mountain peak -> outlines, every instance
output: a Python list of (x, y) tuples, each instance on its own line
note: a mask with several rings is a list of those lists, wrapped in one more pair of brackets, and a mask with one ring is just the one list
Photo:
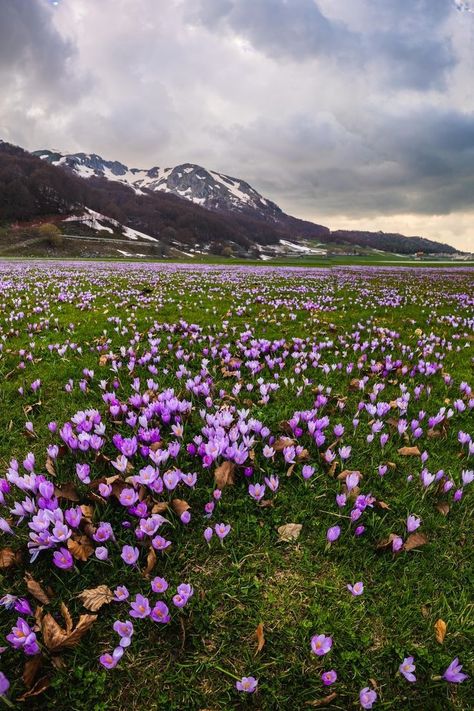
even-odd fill
[(146, 191), (171, 193), (211, 210), (242, 213), (274, 223), (283, 213), (276, 204), (265, 198), (245, 181), (206, 168), (197, 164), (183, 163), (176, 166), (163, 168), (156, 166), (149, 169), (130, 168), (119, 161), (109, 161), (96, 154), (76, 153), (61, 153), (45, 149), (37, 151), (34, 154), (54, 165), (63, 167), (83, 178), (97, 177), (120, 182), (130, 186), (138, 195)]

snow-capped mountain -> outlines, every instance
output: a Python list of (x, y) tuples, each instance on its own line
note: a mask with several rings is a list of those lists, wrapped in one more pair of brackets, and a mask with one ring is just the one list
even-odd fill
[(154, 167), (150, 169), (130, 168), (117, 161), (107, 161), (98, 155), (81, 153), (65, 154), (48, 150), (38, 150), (36, 155), (54, 165), (69, 169), (82, 178), (100, 177), (128, 185), (139, 195), (147, 191), (171, 193), (211, 210), (230, 212), (239, 212), (273, 222), (281, 219), (284, 214), (276, 204), (262, 196), (245, 181), (206, 169), (198, 165), (187, 163), (172, 167)]

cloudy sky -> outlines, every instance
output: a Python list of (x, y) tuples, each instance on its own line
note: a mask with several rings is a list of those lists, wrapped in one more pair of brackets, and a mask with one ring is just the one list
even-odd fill
[(460, 0), (57, 0), (0, 0), (0, 137), (29, 149), (46, 148), (97, 153), (138, 168), (192, 162), (245, 179), (289, 213), (337, 227), (378, 229), (423, 235), (474, 251), (474, 2), (465, 2), (466, 11), (457, 10)]

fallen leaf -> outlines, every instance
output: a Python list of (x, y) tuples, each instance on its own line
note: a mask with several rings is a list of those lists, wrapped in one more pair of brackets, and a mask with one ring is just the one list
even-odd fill
[(450, 509), (449, 503), (445, 502), (440, 502), (436, 505), (436, 509), (445, 516), (449, 513)]
[(265, 508), (274, 507), (274, 501), (271, 499), (262, 499), (258, 504), (259, 507), (261, 508)]
[(51, 662), (56, 669), (61, 669), (65, 668), (66, 664), (62, 657), (56, 655), (52, 655), (51, 660)]
[(154, 547), (150, 546), (147, 556), (147, 564), (143, 572), (143, 577), (148, 577), (155, 565), (157, 560), (157, 556)]
[(87, 536), (76, 536), (78, 537), (68, 539), (67, 544), (68, 549), (76, 560), (85, 561), (93, 554), (94, 548)]
[(99, 359), (99, 366), (105, 366), (107, 363), (108, 357), (106, 354), (102, 354)]
[(305, 702), (305, 706), (310, 706), (314, 708), (317, 707), (322, 707), (329, 704), (330, 703), (337, 697), (337, 692), (333, 692), (327, 696), (323, 698), (318, 700)]
[(235, 463), (228, 460), (225, 460), (214, 472), (216, 487), (222, 490), (225, 486), (229, 485), (233, 485), (235, 481), (234, 473), (235, 469)]
[(73, 628), (73, 621), (70, 613), (65, 603), (61, 601), (60, 610), (61, 608), (61, 613), (65, 622), (66, 626), (66, 633), (69, 635)]
[(85, 633), (89, 630), (92, 625), (97, 619), (97, 615), (80, 615), (77, 626), (69, 633), (59, 625), (49, 612), (42, 618), (42, 630), (44, 642), (49, 651), (54, 652), (64, 648), (70, 648), (76, 646)]
[(305, 461), (308, 459), (309, 459), (309, 453), (307, 449), (303, 449), (297, 456), (296, 458), (298, 462)]
[(430, 615), (430, 611), (428, 607), (429, 606), (423, 605), (421, 607), (421, 611), (422, 615), (425, 619), (429, 617)]
[(409, 535), (404, 545), (404, 550), (409, 551), (415, 548), (417, 548), (427, 543), (428, 539), (426, 535), (422, 533), (417, 533), (417, 532)]
[(56, 472), (55, 468), (54, 461), (49, 455), (46, 460), (45, 467), (46, 471), (50, 474), (50, 476), (54, 477), (56, 476)]
[(385, 502), (380, 500), (377, 500), (375, 503), (376, 506), (381, 509), (386, 510), (390, 510), (390, 506)]
[(54, 493), (57, 498), (60, 498), (74, 502), (78, 502), (80, 499), (77, 489), (73, 483), (66, 483), (59, 486), (55, 486)]
[(356, 474), (359, 476), (359, 480), (360, 479), (364, 478), (360, 471), (356, 470), (344, 470), (338, 474), (337, 479), (343, 481), (351, 474)]
[(394, 533), (390, 533), (388, 537), (384, 539), (383, 539), (377, 543), (376, 548), (378, 550), (384, 549), (392, 545), (393, 540), (394, 540), (399, 537)]
[(42, 621), (43, 615), (43, 609), (41, 606), (37, 606), (34, 612), (35, 621), (36, 623), (37, 631), (41, 630)]
[(32, 577), (30, 573), (26, 573), (25, 577), (24, 577), (28, 590), (33, 597), (44, 604), (47, 604), (51, 602), (51, 598), (47, 594), (38, 582)]
[(168, 509), (168, 503), (166, 502), (157, 502), (153, 505), (151, 513), (152, 512), (154, 514), (158, 513), (159, 514), (166, 512)]
[(402, 447), (398, 450), (398, 454), (402, 456), (418, 456), (421, 454), (419, 448), (416, 446), (405, 446), (407, 447)]
[(275, 452), (280, 452), (287, 447), (289, 447), (296, 444), (296, 441), (294, 439), (287, 437), (281, 437), (272, 444), (272, 448), (273, 448)]
[(255, 632), (257, 640), (257, 647), (255, 653), (256, 654), (257, 654), (263, 649), (265, 642), (264, 631), (264, 627), (262, 621), (257, 627)]
[(32, 697), (37, 696), (44, 692), (50, 685), (51, 681), (49, 677), (45, 676), (40, 678), (33, 687), (21, 696), (16, 699), (20, 702)]
[(25, 663), (22, 678), (24, 685), (29, 689), (32, 687), (36, 677), (42, 665), (43, 659), (42, 654), (37, 654), (28, 659)]
[(289, 523), (279, 527), (278, 530), (279, 537), (278, 542), (287, 542), (298, 539), (302, 528), (302, 524)]
[(108, 586), (102, 584), (95, 588), (91, 589), (86, 589), (77, 596), (82, 600), (84, 607), (93, 612), (98, 611), (103, 605), (111, 602), (114, 598), (113, 593)]
[(436, 622), (434, 626), (435, 631), (435, 635), (436, 641), (441, 645), (444, 641), (447, 629), (446, 623), (440, 618)]
[(84, 504), (80, 506), (80, 507), (83, 517), (91, 522), (93, 517), (94, 511), (94, 507), (89, 505)]
[(177, 515), (180, 516), (186, 511), (190, 509), (190, 505), (184, 500), (178, 499), (173, 499), (171, 502), (171, 506)]
[(2, 548), (0, 551), (0, 569), (6, 569), (13, 566), (15, 563), (15, 551), (10, 548)]

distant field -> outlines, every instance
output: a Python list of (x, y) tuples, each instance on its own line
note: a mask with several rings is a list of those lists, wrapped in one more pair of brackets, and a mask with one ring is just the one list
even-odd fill
[[(474, 270), (464, 263), (415, 262), (376, 256), (238, 264), (216, 260), (209, 264), (3, 260), (0, 264), (0, 505), (0, 585), (3, 596), (0, 611), (0, 669), (11, 682), (6, 698), (22, 709), (212, 711), (250, 708), (263, 710), (358, 709), (360, 691), (367, 687), (378, 695), (373, 709), (444, 711), (472, 709), (472, 679), (456, 683), (441, 677), (456, 656), (470, 678), (474, 672), (472, 506), (474, 455)], [(5, 641), (20, 616), (39, 645), (26, 651), (20, 637)], [(259, 681), (255, 693), (237, 691), (235, 681), (251, 676)], [(414, 657), (416, 682), (409, 682), (399, 669), (407, 657)], [(118, 634), (112, 627), (117, 620), (133, 622), (133, 635)], [(130, 592), (127, 600), (111, 599), (120, 585)], [(334, 670), (338, 679), (325, 686), (321, 674)], [(123, 657), (107, 658), (122, 642)], [(78, 594), (105, 585), (89, 599)], [(363, 582), (362, 595), (347, 587)], [(317, 647), (318, 634), (332, 639)]]

